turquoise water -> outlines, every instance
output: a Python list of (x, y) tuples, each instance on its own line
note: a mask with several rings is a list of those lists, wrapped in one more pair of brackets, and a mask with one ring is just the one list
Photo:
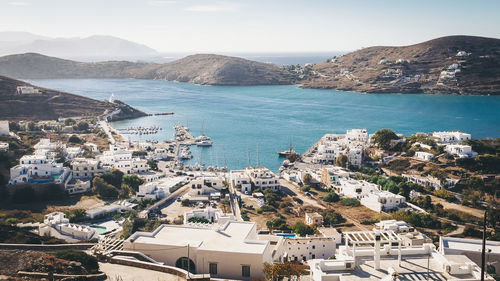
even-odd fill
[(295, 234), (276, 234), (276, 236), (281, 236), (285, 238), (295, 238), (298, 236)]
[(210, 148), (192, 148), (194, 158), (190, 163), (199, 162), (221, 166), (225, 164), (231, 169), (246, 167), (247, 163), (264, 165), (274, 170), (278, 169), (283, 159), (279, 158), (275, 152), (287, 149), (291, 138), (298, 152), (304, 152), (322, 136), (326, 133), (342, 133), (351, 128), (366, 128), (371, 133), (382, 128), (390, 128), (399, 133), (407, 135), (419, 132), (429, 132), (441, 130), (460, 130), (471, 133), (473, 138), (500, 137), (500, 96), (476, 96), (403, 94), (366, 94), (327, 90), (300, 89), (296, 86), (203, 86), (191, 84), (149, 80), (117, 79), (51, 79), (28, 81), (39, 86), (61, 90), (98, 99), (107, 99), (113, 92), (116, 98), (149, 113), (160, 112), (175, 112), (174, 116), (154, 116), (117, 122), (112, 125), (117, 128), (157, 125), (164, 129), (158, 134), (138, 136), (134, 135), (134, 139), (151, 140), (173, 139), (173, 125), (177, 123), (188, 124), (194, 136), (199, 135), (203, 121), (205, 121), (205, 132), (214, 142), (214, 146)]

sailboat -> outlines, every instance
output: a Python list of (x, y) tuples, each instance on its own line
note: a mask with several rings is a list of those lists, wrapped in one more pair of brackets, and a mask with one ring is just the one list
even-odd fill
[(196, 138), (195, 140), (195, 144), (198, 146), (212, 146), (213, 142), (211, 141), (210, 137), (206, 136), (204, 133), (204, 122), (203, 120), (202, 125), (201, 135)]
[(290, 139), (290, 145), (289, 149), (284, 151), (278, 152), (279, 157), (287, 157), (292, 154), (296, 153), (293, 146), (292, 147), (292, 142)]

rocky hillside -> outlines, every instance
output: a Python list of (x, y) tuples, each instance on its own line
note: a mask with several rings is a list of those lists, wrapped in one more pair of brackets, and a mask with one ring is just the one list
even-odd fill
[(114, 61), (94, 63), (87, 63), (61, 59), (32, 53), (0, 57), (0, 75), (23, 79), (64, 78), (123, 78), (156, 79), (214, 85), (257, 85), (292, 84), (291, 74), (276, 65), (252, 61), (240, 58), (216, 55), (193, 55), (167, 64), (137, 63), (122, 61)]
[(127, 105), (120, 102), (115, 104), (96, 100), (76, 95), (34, 86), (33, 87), (39, 90), (39, 93), (33, 94), (17, 94), (17, 86), (33, 86), (27, 83), (2, 76), (0, 76), (0, 120), (53, 120), (62, 117), (87, 116), (99, 116), (121, 109), (116, 118), (123, 119), (145, 116), (146, 114)]
[(172, 81), (187, 82), (199, 84), (216, 85), (256, 85), (279, 84), (291, 84), (291, 75), (276, 65), (252, 61), (241, 58), (209, 54), (200, 54), (198, 55), (192, 55), (164, 65), (157, 69), (155, 73), (155, 78)]
[(397, 47), (370, 47), (341, 56), (313, 66), (300, 84), (307, 88), (334, 89), (375, 93), (433, 93), (456, 94), (483, 94), (500, 95), (500, 39), (466, 36), (450, 36), (436, 39), (411, 46)]

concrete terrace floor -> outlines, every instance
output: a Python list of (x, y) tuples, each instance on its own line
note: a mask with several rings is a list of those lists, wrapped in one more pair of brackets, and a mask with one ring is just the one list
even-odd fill
[(134, 267), (122, 265), (107, 263), (103, 263), (99, 262), (100, 271), (104, 272), (108, 276), (106, 280), (113, 281), (172, 281), (180, 281), (184, 279), (175, 275), (170, 274), (157, 271), (150, 270)]

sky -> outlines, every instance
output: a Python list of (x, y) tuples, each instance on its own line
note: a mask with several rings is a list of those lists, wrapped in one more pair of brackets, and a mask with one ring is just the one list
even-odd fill
[(460, 34), (500, 38), (500, 0), (468, 0), (409, 0), (387, 1), (285, 0), (95, 0), (0, 0), (0, 31), (25, 31), (51, 37), (84, 37), (98, 34), (118, 37), (147, 45), (161, 52), (311, 52), (350, 51), (375, 45), (407, 45), (443, 36)]

